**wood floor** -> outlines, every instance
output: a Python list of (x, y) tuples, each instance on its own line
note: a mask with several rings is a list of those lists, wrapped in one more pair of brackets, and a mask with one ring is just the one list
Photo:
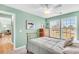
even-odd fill
[(10, 52), (8, 53), (10, 54), (34, 54), (31, 52), (26, 50), (26, 47), (21, 48)]

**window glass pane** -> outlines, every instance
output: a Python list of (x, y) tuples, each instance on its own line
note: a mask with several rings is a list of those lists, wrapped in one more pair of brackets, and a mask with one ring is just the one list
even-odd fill
[(61, 35), (62, 39), (71, 39), (71, 38), (75, 39), (76, 33), (75, 35), (76, 31), (75, 32), (76, 28), (76, 18), (74, 17), (68, 17), (70, 18), (66, 18), (62, 19), (62, 20), (61, 24), (62, 22), (61, 32), (62, 30)]
[[(68, 18), (65, 18), (60, 20), (54, 20), (54, 21), (50, 21), (50, 37), (53, 37), (53, 38), (61, 38), (61, 39), (76, 39), (77, 38), (77, 35), (76, 35), (77, 33), (76, 32), (77, 32), (77, 24), (76, 24), (77, 18), (75, 16), (74, 17), (68, 17)], [(60, 21), (62, 21), (60, 22)], [(60, 24), (61, 23), (61, 24)]]
[(56, 21), (51, 21), (50, 24), (50, 37), (56, 38), (60, 38), (60, 20), (54, 20)]

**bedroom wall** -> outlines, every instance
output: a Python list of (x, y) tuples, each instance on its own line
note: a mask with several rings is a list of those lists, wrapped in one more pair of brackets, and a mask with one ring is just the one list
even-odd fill
[[(77, 23), (77, 30), (79, 30), (79, 23), (78, 24), (79, 20), (79, 11), (77, 11), (75, 12), (69, 13), (57, 16), (56, 16), (49, 18), (46, 19), (46, 25), (48, 29), (49, 25), (49, 21), (57, 20), (60, 19), (73, 16), (77, 16), (77, 20), (78, 18)], [(79, 40), (79, 31), (77, 32), (78, 36), (77, 34), (77, 40)]]
[[(45, 19), (31, 14), (27, 13), (23, 11), (18, 10), (10, 7), (8, 7), (4, 5), (0, 5), (0, 10), (13, 13), (16, 15), (16, 22), (15, 20), (16, 24), (15, 22), (16, 26), (16, 30), (15, 28), (16, 32), (16, 40), (15, 38), (16, 44), (16, 48), (20, 47), (24, 45), (26, 45), (27, 37), (26, 33), (34, 32), (38, 31), (37, 30), (41, 25), (42, 24), (46, 25), (45, 24)], [(31, 30), (28, 29), (28, 31), (25, 27), (25, 21), (27, 20), (31, 20), (34, 24), (35, 22), (35, 29)], [(18, 32), (21, 31), (23, 32)]]

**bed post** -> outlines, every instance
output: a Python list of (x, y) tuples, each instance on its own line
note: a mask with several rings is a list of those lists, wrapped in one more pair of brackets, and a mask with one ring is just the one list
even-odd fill
[(27, 41), (26, 46), (27, 52), (28, 54), (28, 33), (26, 33), (27, 37)]

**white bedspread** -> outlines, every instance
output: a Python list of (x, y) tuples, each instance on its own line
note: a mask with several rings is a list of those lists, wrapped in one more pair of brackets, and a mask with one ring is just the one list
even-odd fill
[(79, 54), (79, 47), (68, 47), (64, 48), (63, 45), (64, 47), (65, 40), (56, 39), (47, 37), (43, 37), (39, 38), (31, 39), (28, 41), (30, 42), (41, 47), (42, 48), (46, 49), (51, 52), (53, 53), (54, 50), (54, 54), (56, 51), (56, 53), (60, 53), (64, 54), (62, 53), (69, 54)]
[[(40, 37), (42, 38), (38, 38), (29, 40), (31, 42), (42, 47), (47, 49), (51, 52), (55, 51), (59, 53), (63, 53), (63, 48), (59, 45), (61, 42), (62, 41), (63, 41), (64, 44), (64, 41), (65, 40), (61, 40), (52, 38), (44, 37)], [(62, 44), (62, 45), (63, 45), (63, 44)]]
[(51, 48), (57, 44), (60, 40), (51, 38), (45, 37), (40, 37), (42, 38), (31, 39), (30, 41), (34, 43), (34, 44), (38, 44), (39, 46), (39, 44), (50, 47)]

